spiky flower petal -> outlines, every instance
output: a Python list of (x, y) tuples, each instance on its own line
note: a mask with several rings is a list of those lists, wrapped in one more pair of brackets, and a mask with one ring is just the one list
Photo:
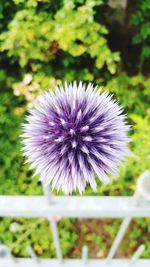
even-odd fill
[(127, 134), (129, 126), (125, 124), (125, 115), (122, 114), (122, 109), (115, 100), (112, 99), (112, 96), (105, 92), (100, 94), (100, 89), (94, 88), (91, 83), (87, 86), (81, 82), (77, 85), (75, 81), (73, 84), (65, 84), (65, 86), (56, 87), (55, 94), (51, 91), (44, 93), (34, 104), (34, 109), (30, 110), (30, 114), (27, 117), (27, 122), (23, 126), (24, 133), (22, 134), (24, 147), (24, 154), (28, 159), (27, 161), (31, 163), (31, 168), (36, 168), (36, 173), (40, 174), (40, 180), (47, 184), (52, 183), (52, 189), (57, 188), (57, 190), (61, 189), (66, 193), (70, 193), (78, 188), (80, 193), (84, 192), (87, 183), (89, 183), (93, 190), (96, 191), (95, 173), (103, 183), (107, 184), (109, 181), (107, 174), (112, 174), (117, 175), (117, 165), (120, 164), (127, 151), (127, 145), (129, 141)]

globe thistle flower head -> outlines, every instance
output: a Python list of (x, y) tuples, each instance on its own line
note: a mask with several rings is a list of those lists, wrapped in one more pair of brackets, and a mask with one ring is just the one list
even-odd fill
[(64, 193), (71, 193), (77, 189), (81, 193), (85, 191), (86, 184), (90, 184), (91, 188), (96, 191), (96, 187), (95, 175), (99, 178), (102, 183), (109, 183), (108, 174), (117, 175), (117, 166), (121, 164), (121, 161), (125, 156), (127, 152), (127, 145), (129, 141), (127, 134), (129, 126), (125, 124), (125, 115), (122, 114), (122, 109), (115, 100), (112, 99), (112, 96), (105, 92), (101, 93), (99, 89), (91, 84), (86, 85), (81, 82), (78, 85), (75, 81), (73, 84), (65, 84), (65, 86), (56, 87), (55, 92), (50, 91), (43, 94), (34, 104), (34, 108), (30, 110), (26, 119), (27, 121), (23, 126), (22, 142), (24, 146), (24, 154), (27, 158), (27, 162), (31, 162), (31, 168), (36, 168), (36, 173), (40, 174), (40, 180), (45, 184), (52, 183), (52, 191), (55, 187), (58, 190), (62, 189)]

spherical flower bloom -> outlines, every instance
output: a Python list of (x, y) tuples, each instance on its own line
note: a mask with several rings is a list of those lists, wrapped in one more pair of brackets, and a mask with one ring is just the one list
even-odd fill
[(52, 191), (55, 187), (58, 190), (62, 189), (67, 194), (78, 188), (80, 193), (84, 192), (87, 183), (89, 183), (93, 190), (96, 191), (96, 187), (95, 174), (106, 185), (109, 181), (108, 174), (112, 174), (117, 175), (117, 165), (120, 165), (122, 160), (126, 154), (129, 140), (127, 133), (130, 127), (125, 124), (125, 115), (122, 114), (122, 109), (115, 100), (112, 99), (112, 96), (105, 92), (101, 93), (99, 89), (91, 84), (86, 85), (81, 82), (78, 85), (75, 81), (73, 84), (65, 84), (65, 86), (56, 87), (55, 92), (50, 91), (43, 94), (34, 104), (34, 108), (29, 111), (30, 113), (27, 117), (27, 121), (23, 126), (23, 135), (22, 133), (24, 148), (24, 154), (28, 159), (26, 161), (32, 163), (31, 168), (36, 168), (36, 173), (40, 174), (40, 180), (45, 184), (52, 183)]

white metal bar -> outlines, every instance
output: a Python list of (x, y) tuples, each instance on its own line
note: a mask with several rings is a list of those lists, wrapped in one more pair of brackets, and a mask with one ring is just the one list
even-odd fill
[(42, 186), (44, 194), (49, 205), (53, 204), (53, 200), (52, 195), (50, 190), (50, 186), (45, 186), (42, 182)]
[(83, 218), (121, 218), (125, 217), (129, 218), (144, 217), (150, 217), (150, 202), (147, 202), (141, 199), (139, 205), (133, 205), (133, 197), (86, 197), (67, 196), (65, 197), (55, 197), (53, 205), (49, 205), (45, 197), (43, 196), (0, 196), (0, 216), (19, 217), (27, 217), (31, 218), (44, 217), (54, 217), (58, 215), (65, 217), (76, 218), (76, 217)]
[(0, 245), (0, 260), (3, 259), (9, 259), (11, 262), (16, 263), (17, 260), (18, 259), (13, 256), (9, 247), (5, 245), (1, 244)]
[(116, 252), (123, 238), (130, 223), (132, 219), (130, 218), (125, 218), (122, 223), (119, 230), (113, 243), (107, 257), (108, 261), (110, 262), (115, 255)]
[(82, 251), (82, 261), (84, 265), (86, 265), (88, 261), (88, 247), (87, 246), (83, 246)]
[[(85, 267), (81, 259), (65, 260), (63, 261), (63, 265), (56, 259), (48, 260), (50, 259), (40, 259), (40, 265), (33, 260), (28, 258), (18, 258), (16, 264), (9, 260), (10, 259), (5, 259), (1, 260), (0, 258), (0, 267), (40, 267), (38, 266), (47, 267), (51, 267), (49, 266), (56, 267)], [(105, 260), (93, 260), (89, 259), (88, 262), (88, 267), (129, 267), (129, 260), (123, 259), (114, 259), (109, 263)], [(150, 265), (150, 260), (146, 259), (139, 259), (134, 263), (134, 267), (149, 267)]]
[[(126, 217), (123, 221), (115, 238), (115, 240), (114, 240), (107, 257), (108, 261), (110, 262), (115, 255), (116, 252), (122, 240), (123, 239), (127, 229), (133, 217), (133, 215), (132, 213), (132, 217), (127, 217), (126, 215)], [(132, 198), (131, 205), (131, 207), (138, 207), (140, 204), (140, 200), (141, 202), (140, 196), (137, 190), (137, 188)]]
[(142, 197), (142, 198), (146, 199), (150, 201), (150, 189), (149, 191), (150, 185), (150, 171), (146, 170), (145, 172), (141, 174), (137, 181), (136, 189), (138, 192)]
[[(50, 216), (48, 216), (48, 219), (51, 225), (52, 232), (55, 246), (56, 250), (56, 253), (59, 261), (62, 262), (63, 256), (62, 258), (62, 253), (60, 243), (58, 229), (57, 224), (54, 217)], [(50, 207), (55, 203), (53, 202), (50, 190), (50, 186), (45, 186), (42, 184), (44, 194), (46, 199), (49, 206)]]
[(145, 245), (143, 244), (141, 245), (140, 245), (138, 249), (136, 251), (132, 257), (130, 261), (130, 264), (136, 264), (134, 263), (138, 260), (145, 249)]
[(33, 260), (35, 260), (36, 263), (40, 263), (40, 260), (35, 253), (31, 246), (27, 246), (26, 250), (27, 250), (28, 253)]
[(49, 219), (50, 223), (51, 221), (51, 226), (53, 237), (56, 250), (57, 257), (60, 262), (62, 262), (63, 259), (62, 254), (60, 243), (58, 229), (57, 224), (55, 220), (56, 219), (52, 217), (50, 218)]

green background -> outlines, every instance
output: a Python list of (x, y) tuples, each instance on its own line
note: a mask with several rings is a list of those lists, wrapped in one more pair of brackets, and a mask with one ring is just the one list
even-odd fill
[[(112, 183), (107, 186), (103, 185), (98, 181), (98, 191), (94, 194), (88, 186), (84, 195), (109, 195), (113, 196), (120, 195), (132, 195), (135, 189), (137, 179), (139, 175), (150, 167), (150, 125), (149, 121), (150, 115), (150, 23), (149, 15), (150, 11), (150, 0), (141, 0), (129, 1), (124, 9), (111, 8), (109, 1), (99, 0), (57, 0), (10, 0), (6, 1), (2, 0), (0, 6), (0, 131), (0, 195), (38, 195), (43, 193), (37, 177), (33, 177), (28, 165), (24, 165), (24, 159), (21, 153), (20, 135), (21, 131), (21, 124), (24, 120), (27, 111), (38, 94), (49, 88), (53, 90), (55, 86), (65, 81), (70, 82), (74, 80), (89, 82), (103, 86), (104, 90), (113, 93), (128, 115), (128, 123), (132, 125), (130, 134), (132, 141), (130, 145), (131, 155), (120, 170), (120, 177), (111, 177)], [(105, 257), (120, 224), (120, 220), (78, 220), (64, 219), (57, 217), (62, 250), (65, 257), (79, 257), (81, 253), (81, 247), (86, 244), (90, 247), (89, 256), (101, 258)], [(0, 242), (8, 245), (16, 256), (28, 256), (26, 246), (30, 244), (38, 255), (44, 257), (55, 257), (55, 250), (50, 229), (47, 220), (42, 219), (0, 218)], [(117, 254), (118, 257), (130, 256), (140, 244), (145, 243), (146, 249), (141, 256), (150, 258), (150, 218), (133, 220), (124, 240)]]

